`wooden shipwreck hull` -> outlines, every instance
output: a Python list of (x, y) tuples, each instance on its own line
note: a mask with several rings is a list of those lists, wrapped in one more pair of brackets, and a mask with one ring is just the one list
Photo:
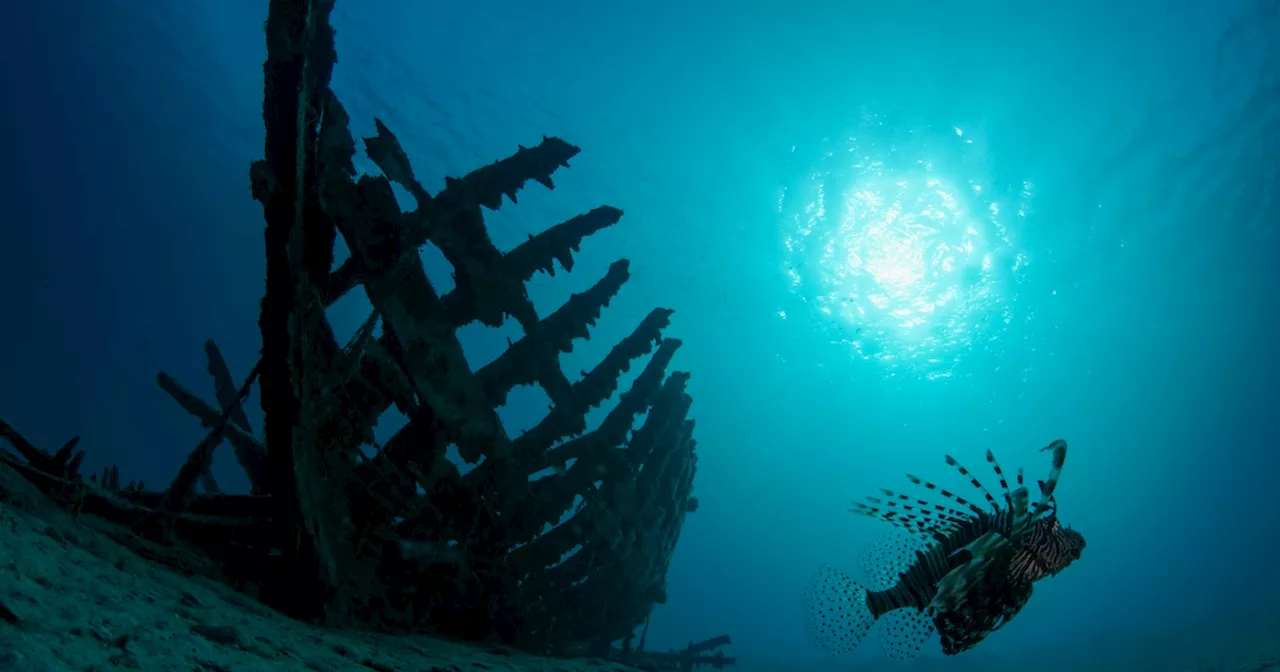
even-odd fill
[[(108, 522), (115, 535), (145, 555), (231, 582), (292, 616), (334, 624), (439, 632), (467, 638), (498, 637), (535, 652), (600, 654), (644, 622), (654, 604), (665, 600), (665, 573), (686, 514), (697, 506), (691, 494), (696, 464), (686, 373), (666, 371), (679, 341), (662, 336), (672, 311), (656, 308), (594, 368), (572, 381), (560, 368), (558, 356), (583, 337), (629, 276), (627, 260), (614, 262), (603, 278), (547, 316), (537, 315), (524, 286), (536, 273), (573, 268), (573, 254), (586, 236), (618, 222), (623, 212), (604, 206), (552, 227), (505, 253), (493, 246), (482, 213), (500, 207), (531, 181), (553, 189), (552, 178), (580, 149), (554, 137), (447, 183), (434, 196), (420, 184), (398, 140), (380, 121), (362, 146), (383, 175), (356, 177), (347, 114), (328, 85), (336, 56), (329, 18), (334, 0), (272, 0), (267, 23), (268, 59), (265, 65), (266, 158), (250, 168), (254, 196), (264, 206), (267, 276), (261, 315), (262, 359), (238, 384), (212, 342), (206, 347), (217, 403), (208, 403), (162, 372), (158, 384), (210, 430), (173, 482), (162, 492), (122, 483), (117, 469), (82, 479), (75, 441), (51, 455), (0, 421), (0, 431), (17, 451), (1, 457), (69, 508)], [(497, 326), (510, 316), (525, 334), (492, 362), (473, 371), (464, 359), (456, 330), (474, 321)], [(505, 434), (496, 412), (514, 386), (537, 384), (554, 404), (544, 420), (516, 438)], [(337, 342), (324, 309), (350, 291), (364, 291), (375, 309), (350, 343)], [(252, 483), (250, 495), (222, 494), (208, 472), (214, 448), (228, 442)], [(442, 296), (429, 282), (417, 251), (430, 241), (453, 265), (456, 287)], [(585, 415), (611, 397), (634, 360), (652, 352), (643, 370), (596, 429), (588, 432)], [(409, 422), (382, 446), (373, 444), (372, 426), (393, 407)], [(266, 426), (259, 439), (240, 406), (256, 380)], [(417, 208), (404, 213), (395, 201), (393, 182), (413, 195)], [(451, 445), (474, 467), (464, 474), (445, 454)], [(352, 253), (335, 270), (337, 236)]]

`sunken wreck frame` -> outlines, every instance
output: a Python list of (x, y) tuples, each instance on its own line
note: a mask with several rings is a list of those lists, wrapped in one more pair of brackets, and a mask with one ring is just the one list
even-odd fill
[[(162, 372), (158, 384), (208, 429), (172, 483), (160, 492), (122, 481), (117, 467), (83, 478), (78, 438), (50, 454), (0, 420), (0, 433), (16, 451), (0, 457), (68, 509), (84, 514), (141, 555), (227, 582), (293, 617), (335, 625), (432, 632), (471, 639), (498, 638), (535, 653), (609, 655), (611, 642), (627, 641), (665, 596), (665, 574), (687, 513), (697, 508), (692, 489), (697, 464), (686, 372), (666, 372), (680, 341), (662, 336), (673, 311), (655, 308), (592, 369), (571, 381), (558, 362), (589, 329), (629, 277), (628, 261), (617, 260), (600, 280), (547, 316), (537, 315), (525, 288), (535, 273), (573, 268), (573, 254), (586, 237), (619, 221), (622, 211), (603, 206), (552, 227), (505, 253), (495, 248), (485, 228), (483, 209), (496, 210), (531, 181), (553, 189), (552, 178), (580, 149), (554, 137), (454, 180), (433, 196), (420, 184), (400, 143), (381, 121), (362, 145), (383, 175), (356, 175), (347, 114), (329, 85), (336, 54), (330, 16), (335, 0), (271, 0), (266, 27), (265, 97), (266, 157), (250, 167), (252, 192), (265, 214), (266, 290), (261, 309), (262, 358), (239, 383), (212, 342), (205, 344), (217, 402), (208, 403)], [(525, 334), (488, 365), (470, 368), (455, 333), (473, 320), (496, 327), (510, 316)], [(520, 436), (508, 437), (496, 414), (513, 387), (538, 384), (553, 402), (546, 417)], [(346, 293), (363, 290), (375, 309), (350, 342), (338, 343), (324, 310)], [(214, 450), (229, 443), (252, 486), (248, 495), (222, 493), (209, 472)], [(455, 287), (441, 296), (428, 280), (417, 250), (433, 243), (454, 267)], [(651, 354), (643, 369), (596, 428), (589, 431), (585, 415), (617, 393), (620, 377), (637, 358)], [(372, 426), (393, 407), (408, 420), (383, 446), (374, 444)], [(241, 406), (256, 381), (266, 426), (257, 437)], [(392, 182), (409, 191), (418, 207), (403, 213), (393, 193)], [(424, 560), (424, 550), (444, 547), (459, 555), (456, 562)], [(451, 445), (475, 468), (463, 473), (445, 455)], [(337, 236), (345, 241), (351, 256), (334, 269)]]

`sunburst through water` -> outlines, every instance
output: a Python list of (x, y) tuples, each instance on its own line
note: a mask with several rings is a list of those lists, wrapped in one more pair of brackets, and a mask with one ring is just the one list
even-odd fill
[(953, 376), (970, 353), (993, 347), (1014, 318), (1015, 288), (1028, 259), (1014, 247), (1013, 234), (1025, 218), (1033, 191), (1029, 182), (998, 191), (986, 184), (987, 167), (980, 150), (962, 129), (893, 131), (877, 116), (867, 115), (855, 133), (829, 144), (823, 155), (808, 168), (803, 179), (783, 192), (778, 205), (783, 226), (784, 272), (793, 292), (809, 305), (834, 336), (833, 340), (857, 357), (882, 363), (888, 375), (908, 374), (931, 378)]

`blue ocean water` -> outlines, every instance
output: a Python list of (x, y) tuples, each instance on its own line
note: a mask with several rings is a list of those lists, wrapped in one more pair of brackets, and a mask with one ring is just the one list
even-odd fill
[[(948, 480), (944, 452), (978, 465), (986, 448), (1037, 478), (1049, 468), (1038, 449), (1060, 436), (1072, 445), (1058, 494), (1063, 517), (1090, 540), (1084, 560), (1040, 586), (1024, 613), (974, 652), (1011, 658), (1050, 648), (1099, 658), (1128, 641), (1155, 642), (1212, 624), (1219, 640), (1275, 623), (1277, 542), (1277, 324), (1280, 122), (1280, 5), (1274, 0), (1084, 2), (1037, 6), (999, 0), (971, 3), (695, 2), (339, 1), (335, 16), (340, 61), (333, 81), (359, 135), (371, 135), (375, 115), (396, 132), (429, 187), (555, 134), (584, 148), (552, 192), (534, 186), (489, 218), (499, 248), (602, 203), (624, 209), (623, 223), (590, 239), (573, 274), (537, 278), (531, 292), (543, 313), (595, 280), (616, 257), (631, 259), (633, 278), (564, 368), (586, 368), (655, 305), (677, 310), (669, 334), (685, 341), (676, 365), (691, 372), (699, 446), (698, 512), (689, 518), (669, 576), (669, 602), (656, 612), (648, 640), (659, 649), (727, 632), (744, 660), (818, 661), (805, 635), (799, 598), (811, 573), (824, 562), (851, 567), (884, 526), (846, 513), (851, 500), (905, 483), (904, 472)], [(263, 268), (261, 207), (249, 198), (248, 163), (260, 156), (264, 2), (245, 0), (49, 0), (7, 8), (0, 29), (3, 224), (0, 228), (0, 414), (46, 447), (82, 434), (89, 468), (118, 463), (127, 478), (165, 484), (202, 433), (154, 384), (160, 369), (196, 386), (206, 379), (200, 343), (214, 337), (239, 373), (256, 359)], [(531, 388), (513, 396), (502, 417), (513, 434), (545, 413), (546, 396)], [(473, 363), (490, 360), (519, 326), (467, 329), (464, 340)], [(368, 313), (357, 299), (334, 306), (333, 322), (352, 331)], [(216, 467), (224, 485), (245, 486), (227, 454)], [(438, 252), (424, 251), (440, 286), (452, 283)]]

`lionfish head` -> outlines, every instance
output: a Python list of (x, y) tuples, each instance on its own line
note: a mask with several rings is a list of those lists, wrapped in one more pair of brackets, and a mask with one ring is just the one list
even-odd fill
[(1048, 576), (1056, 575), (1080, 558), (1086, 545), (1084, 535), (1068, 526), (1063, 526), (1054, 513), (1037, 521), (1030, 536), (1030, 547)]

